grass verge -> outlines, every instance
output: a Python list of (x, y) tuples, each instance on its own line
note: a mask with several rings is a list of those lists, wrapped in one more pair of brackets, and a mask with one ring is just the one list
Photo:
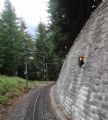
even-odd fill
[(18, 77), (14, 77), (0, 76), (0, 104), (5, 105), (9, 100), (10, 99), (14, 97), (19, 96), (22, 91), (23, 89), (24, 91), (25, 81), (25, 80)]
[[(26, 85), (26, 80), (23, 79), (18, 77), (12, 77), (4, 76), (0, 76), (0, 105), (5, 105), (10, 102), (8, 101), (14, 98), (19, 96), (27, 91), (27, 89), (25, 89)], [(29, 90), (30, 89), (32, 89), (37, 87), (42, 86), (49, 83), (48, 81), (28, 81)]]

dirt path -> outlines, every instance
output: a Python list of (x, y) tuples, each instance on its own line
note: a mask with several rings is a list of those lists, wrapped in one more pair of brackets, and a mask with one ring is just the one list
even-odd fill
[(30, 106), (28, 108), (27, 113), (25, 117), (25, 120), (60, 120), (57, 115), (54, 108), (52, 107), (50, 95), (50, 91), (52, 87), (52, 85), (48, 85), (44, 87), (42, 87), (42, 88), (35, 92), (34, 97), (31, 101)]
[(0, 112), (0, 120), (23, 120), (26, 113), (26, 111), (30, 102), (30, 101), (32, 98), (34, 91), (35, 90), (32, 90), (28, 92), (28, 93), (21, 96), (17, 98), (13, 101), (13, 104), (9, 105), (6, 107), (1, 107)]
[(35, 89), (33, 86), (32, 90), (31, 90), (27, 93), (23, 93), (18, 97), (13, 100), (10, 100), (12, 101), (5, 106), (7, 107), (4, 107), (0, 106), (0, 120), (24, 120), (25, 114), (26, 116), (27, 109), (29, 105), (31, 100), (32, 100), (35, 93), (39, 88), (48, 84), (50, 84), (48, 83), (46, 84), (41, 84), (37, 86), (35, 86)]

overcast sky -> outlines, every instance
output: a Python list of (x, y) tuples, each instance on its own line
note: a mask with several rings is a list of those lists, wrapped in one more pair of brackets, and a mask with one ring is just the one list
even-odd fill
[[(33, 35), (34, 33), (34, 28), (36, 28), (36, 27), (40, 21), (44, 22), (46, 25), (48, 20), (47, 18), (48, 18), (47, 8), (48, 10), (48, 1), (50, 0), (10, 0), (10, 1), (15, 8), (16, 13), (18, 17), (21, 17), (25, 20), (26, 24), (29, 28), (28, 27), (29, 33), (30, 31)], [(6, 0), (0, 0), (0, 12), (3, 10), (4, 2)]]

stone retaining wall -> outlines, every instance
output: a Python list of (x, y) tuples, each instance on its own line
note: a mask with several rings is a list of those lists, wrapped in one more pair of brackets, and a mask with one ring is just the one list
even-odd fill
[[(71, 116), (72, 120), (108, 120), (108, 4), (107, 0), (104, 0), (104, 1), (96, 10), (91, 16), (77, 38), (69, 52), (66, 58), (60, 74), (57, 83), (55, 87), (55, 91), (57, 98), (61, 105), (64, 109), (64, 111), (67, 116)], [(86, 57), (86, 59), (81, 67), (79, 65), (79, 57), (82, 56)]]

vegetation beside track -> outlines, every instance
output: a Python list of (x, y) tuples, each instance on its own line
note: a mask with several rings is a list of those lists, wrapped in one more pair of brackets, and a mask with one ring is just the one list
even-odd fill
[[(10, 100), (21, 95), (22, 94), (23, 94), (29, 90), (27, 89), (26, 88), (26, 80), (23, 79), (18, 77), (12, 77), (4, 76), (0, 76), (0, 104), (3, 105), (7, 104)], [(40, 86), (44, 84), (47, 84), (47, 81), (28, 81), (28, 85), (29, 89), (32, 89), (36, 87)]]

